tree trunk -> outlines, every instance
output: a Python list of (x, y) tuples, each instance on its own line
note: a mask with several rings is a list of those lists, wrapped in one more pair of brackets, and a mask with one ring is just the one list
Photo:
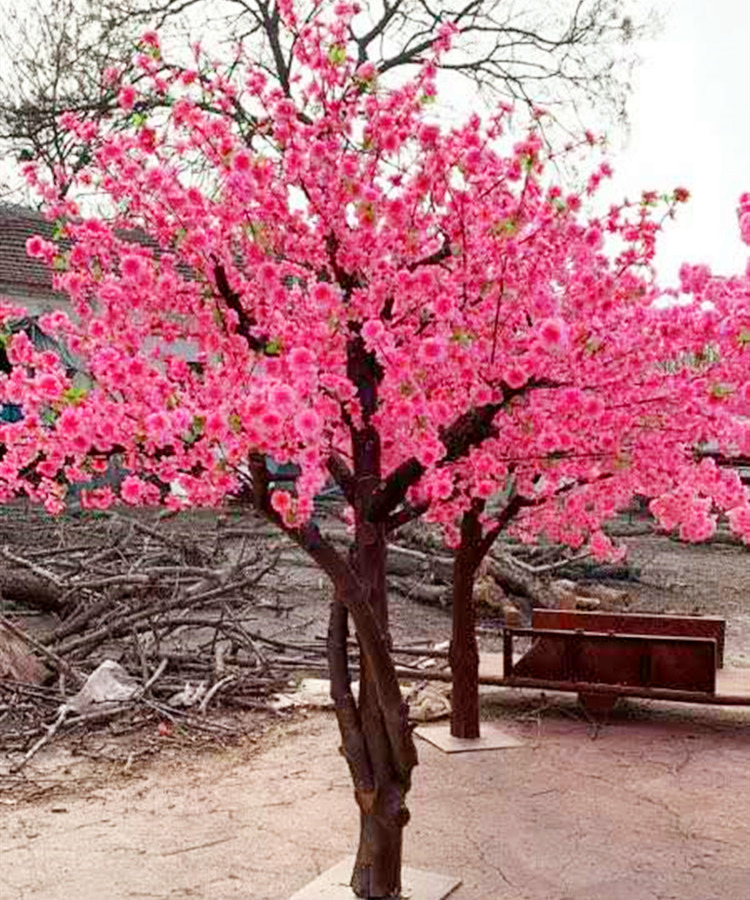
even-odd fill
[(402, 784), (392, 762), (388, 737), (378, 701), (372, 670), (364, 657), (360, 673), (359, 709), (366, 744), (371, 762), (375, 788), (371, 808), (360, 807), (360, 839), (351, 884), (356, 896), (363, 898), (398, 898), (401, 894), (401, 868), (403, 828), (408, 821), (409, 814), (404, 802), (408, 787)]
[[(376, 618), (376, 611), (382, 612), (385, 606), (373, 601), (373, 591), (362, 582), (351, 563), (347, 565), (330, 545), (312, 536), (307, 545), (322, 563), (334, 582), (335, 594), (329, 622), (328, 643), (331, 690), (342, 739), (342, 751), (350, 768), (360, 811), (360, 840), (351, 885), (356, 895), (365, 898), (399, 898), (401, 888), (400, 880), (402, 831), (409, 817), (404, 801), (411, 782), (410, 773), (417, 761), (406, 704), (402, 699), (395, 669), (382, 628)], [(359, 706), (351, 693), (347, 653), (347, 615), (355, 622), (361, 657)], [(379, 568), (380, 550), (364, 541), (355, 543), (350, 559), (366, 559), (366, 572), (373, 565)], [(369, 551), (357, 552), (368, 545)]]
[[(370, 421), (377, 409), (377, 389), (381, 374), (375, 356), (366, 349), (360, 336), (350, 339), (348, 347), (348, 376), (357, 387), (364, 424), (351, 429), (353, 470), (351, 479), (345, 478), (348, 497), (355, 510), (355, 542), (350, 558), (350, 569), (355, 569), (358, 597), (345, 592), (340, 594), (354, 620), (360, 651), (360, 691), (358, 709), (358, 735), (352, 740), (352, 728), (343, 734), (345, 754), (348, 746), (361, 754), (361, 760), (348, 759), (355, 781), (355, 790), (360, 808), (360, 840), (351, 881), (353, 892), (360, 898), (397, 900), (401, 894), (402, 830), (410, 818), (405, 802), (411, 781), (411, 771), (417, 760), (408, 718), (408, 706), (402, 699), (390, 651), (386, 581), (386, 524), (372, 515), (374, 494), (381, 485), (381, 451), (379, 435)], [(342, 638), (342, 626), (336, 622), (337, 642)]]
[(479, 655), (476, 637), (476, 608), (474, 594), (474, 582), (479, 560), (482, 532), (478, 509), (473, 507), (463, 515), (461, 527), (461, 541), (454, 558), (453, 585), (452, 639), (450, 649), (450, 660), (452, 675), (452, 696), (451, 735), (458, 738), (475, 739), (480, 736), (479, 713)]
[[(366, 898), (398, 898), (401, 892), (402, 831), (410, 816), (404, 802), (410, 784), (400, 776), (392, 751), (385, 716), (389, 713), (378, 694), (373, 664), (360, 638), (360, 675), (359, 716), (373, 776), (374, 792), (371, 804), (360, 806), (360, 839), (351, 884), (356, 896)], [(372, 491), (379, 481), (379, 447), (374, 430), (364, 429), (355, 442), (355, 479), (357, 495), (355, 509), (355, 550), (357, 574), (367, 593), (369, 604), (382, 635), (390, 649), (386, 584), (386, 534), (384, 525), (370, 522), (367, 517)], [(409, 729), (405, 716), (401, 727)]]
[[(386, 898), (394, 900), (400, 896), (400, 879), (402, 830), (409, 818), (405, 803), (417, 757), (408, 717), (408, 706), (402, 698), (388, 638), (385, 584), (385, 526), (369, 523), (366, 513), (368, 501), (377, 479), (360, 478), (350, 497), (355, 509), (355, 541), (347, 560), (311, 521), (293, 529), (285, 525), (268, 501), (265, 460), (251, 460), (256, 496), (253, 503), (314, 559), (334, 584), (334, 597), (329, 624), (328, 645), (331, 690), (342, 738), (342, 750), (351, 771), (361, 818), (361, 837), (351, 884), (357, 896), (371, 900)], [(347, 652), (347, 617), (354, 622), (361, 656), (359, 707), (351, 694)]]

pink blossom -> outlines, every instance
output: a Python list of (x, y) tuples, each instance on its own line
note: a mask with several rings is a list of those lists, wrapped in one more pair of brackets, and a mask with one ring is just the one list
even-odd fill
[(102, 83), (104, 87), (113, 87), (118, 82), (120, 75), (120, 70), (115, 66), (109, 66), (104, 69), (102, 76)]
[(136, 98), (136, 91), (133, 85), (127, 84), (122, 86), (118, 94), (118, 103), (123, 110), (129, 111), (133, 109)]
[(139, 478), (135, 476), (127, 476), (123, 481), (120, 487), (120, 496), (125, 502), (131, 505), (139, 505), (143, 495), (144, 482)]
[(602, 561), (611, 559), (614, 549), (611, 539), (601, 531), (596, 531), (591, 536), (589, 540), (589, 549), (594, 558)]
[(289, 492), (281, 490), (274, 490), (271, 496), (271, 505), (276, 512), (283, 516), (291, 509), (293, 500), (292, 496)]
[(304, 347), (295, 347), (290, 352), (288, 356), (289, 365), (292, 371), (305, 373), (314, 363), (314, 357), (310, 350)]
[(147, 415), (144, 422), (147, 433), (151, 439), (160, 442), (165, 438), (169, 425), (169, 420), (166, 414), (160, 411), (156, 411)]
[(743, 213), (739, 220), (741, 237), (742, 241), (746, 244), (750, 245), (750, 210)]
[(385, 329), (382, 322), (378, 319), (365, 321), (361, 328), (361, 334), (368, 347), (373, 347), (377, 342), (381, 340), (385, 333)]
[(372, 62), (366, 62), (358, 67), (355, 74), (357, 79), (364, 81), (372, 81), (376, 76), (377, 72), (375, 66)]
[(683, 264), (679, 270), (679, 275), (683, 292), (689, 294), (693, 293), (697, 294), (702, 292), (705, 288), (711, 276), (711, 271), (707, 265), (693, 265)]
[(419, 357), (423, 362), (432, 364), (440, 362), (445, 359), (447, 349), (445, 340), (437, 337), (425, 338), (421, 343), (419, 350)]
[(423, 146), (428, 147), (435, 146), (440, 136), (440, 129), (438, 125), (432, 124), (425, 124), (420, 128), (419, 139)]
[(208, 413), (205, 418), (204, 431), (207, 438), (221, 440), (227, 435), (227, 424), (225, 416), (219, 410), (215, 410)]
[(252, 158), (248, 151), (244, 150), (240, 150), (234, 154), (232, 162), (233, 167), (237, 172), (244, 173), (248, 173), (252, 166)]
[(138, 357), (134, 357), (127, 363), (127, 372), (129, 377), (137, 380), (143, 377), (147, 370), (144, 361)]
[(37, 464), (37, 470), (43, 477), (52, 479), (56, 476), (59, 470), (60, 466), (59, 462), (55, 460), (44, 460)]
[(584, 398), (582, 405), (582, 411), (584, 415), (592, 419), (601, 416), (605, 408), (602, 399), (598, 396), (590, 394)]
[(314, 303), (324, 309), (330, 308), (337, 301), (336, 293), (330, 284), (325, 282), (316, 282), (311, 289), (310, 294)]
[(693, 542), (701, 542), (709, 539), (716, 533), (716, 521), (715, 517), (703, 513), (694, 515), (680, 525), (679, 534), (682, 540)]
[(26, 332), (20, 331), (9, 338), (6, 344), (6, 351), (8, 359), (13, 365), (31, 365), (34, 357), (34, 347)]
[[(24, 170), (66, 246), (31, 238), (28, 252), (51, 267), (54, 288), (68, 296), (70, 312), (41, 320), (92, 375), (88, 392), (71, 390), (63, 365), (11, 330), (17, 314), (0, 304), (12, 372), (0, 374), (0, 400), (22, 405), (24, 420), (0, 425), (0, 500), (24, 493), (57, 509), (63, 496), (57, 472), (91, 476), (86, 462), (118, 449), (131, 476), (120, 499), (130, 503), (217, 504), (237, 487), (231, 469), (255, 453), (294, 461), (302, 468), (295, 493), (274, 501), (287, 526), (296, 527), (309, 516), (332, 449), (347, 459), (366, 426), (378, 437), (384, 472), (426, 470), (410, 487), (408, 498), (430, 502), (430, 516), (450, 543), (460, 540), (460, 522), (469, 504), (509, 486), (530, 503), (509, 526), (526, 542), (545, 537), (613, 555), (600, 526), (635, 495), (649, 497), (660, 524), (694, 541), (708, 535), (723, 512), (750, 534), (748, 490), (696, 462), (694, 449), (709, 440), (724, 453), (750, 452), (748, 357), (747, 273), (722, 278), (690, 262), (681, 281), (690, 302), (656, 311), (653, 300), (665, 293), (651, 274), (661, 214), (637, 203), (616, 203), (598, 220), (581, 214), (581, 197), (565, 193), (548, 163), (559, 151), (541, 140), (539, 129), (497, 140), (514, 123), (506, 113), (470, 116), (443, 131), (424, 100), (435, 95), (438, 60), (429, 58), (414, 79), (366, 90), (376, 68), (330, 58), (329, 49), (347, 43), (346, 23), (313, 3), (309, 24), (294, 26), (294, 0), (283, 0), (278, 9), (292, 30), (299, 80), (289, 96), (240, 54), (230, 66), (206, 57), (199, 47), (187, 73), (159, 56), (155, 36), (145, 38), (133, 64), (110, 76), (124, 114), (115, 129), (95, 129), (75, 114), (63, 117), (78, 142), (90, 145), (90, 160), (81, 172)], [(240, 90), (258, 111), (258, 138), (273, 147), (261, 157), (238, 137), (232, 113)], [(95, 187), (113, 220), (90, 218), (77, 205)], [(162, 98), (164, 117), (131, 116), (141, 96)], [(584, 175), (593, 191), (610, 171), (598, 160)], [(161, 497), (154, 478), (181, 485), (180, 498)], [(740, 231), (747, 239), (750, 198), (742, 199), (738, 211)], [(137, 228), (147, 235), (142, 245), (123, 237)], [(686, 198), (679, 188), (666, 200), (670, 209)], [(113, 502), (107, 494), (89, 493), (90, 504)], [(438, 56), (450, 40), (449, 28), (437, 38)], [(216, 178), (189, 177), (187, 164)], [(344, 2), (338, 12), (348, 18), (355, 6)]]
[(61, 388), (60, 381), (57, 376), (48, 373), (40, 375), (37, 382), (37, 386), (42, 396), (48, 400), (54, 399), (59, 395)]
[(45, 258), (48, 252), (50, 246), (48, 242), (44, 241), (39, 235), (35, 235), (26, 240), (26, 251), (28, 255), (32, 257)]
[(319, 435), (322, 425), (320, 418), (314, 409), (304, 409), (295, 416), (295, 425), (301, 437), (306, 440), (315, 438)]
[(8, 303), (2, 298), (0, 298), (0, 323), (4, 323), (9, 320), (23, 318), (27, 311), (22, 307), (12, 305)]
[(269, 400), (271, 404), (271, 408), (275, 411), (287, 413), (295, 406), (295, 395), (291, 387), (283, 384), (273, 386), (269, 393)]
[(452, 495), (454, 491), (454, 480), (449, 471), (435, 471), (434, 477), (430, 479), (428, 489), (431, 500), (440, 501), (448, 500)]
[(480, 479), (476, 484), (474, 489), (476, 496), (482, 499), (488, 499), (496, 492), (497, 488), (495, 484), (490, 479)]
[(564, 320), (558, 317), (553, 317), (545, 320), (540, 323), (537, 330), (540, 342), (545, 349), (549, 351), (557, 351), (564, 348), (567, 341), (568, 329)]
[(143, 260), (137, 256), (133, 255), (127, 255), (122, 258), (121, 263), (121, 270), (123, 277), (132, 280), (137, 280), (142, 276), (144, 268)]
[(528, 379), (528, 375), (524, 369), (518, 365), (507, 367), (504, 373), (504, 382), (513, 390), (517, 390), (523, 387), (526, 383)]
[(445, 450), (436, 440), (422, 442), (418, 448), (417, 457), (422, 464), (426, 467), (434, 466), (440, 460), (444, 454)]
[(258, 277), (263, 284), (269, 285), (277, 281), (278, 278), (277, 269), (275, 265), (269, 262), (266, 262), (259, 266), (257, 271)]
[(730, 509), (727, 513), (727, 518), (733, 532), (741, 536), (745, 543), (750, 544), (750, 503), (745, 502)]
[(603, 235), (601, 229), (597, 227), (591, 227), (586, 231), (584, 239), (587, 245), (594, 250), (599, 250), (603, 245)]
[(263, 429), (268, 432), (274, 432), (281, 428), (283, 421), (277, 411), (269, 410), (263, 414), (260, 420)]
[(111, 488), (106, 487), (90, 490), (83, 490), (81, 493), (81, 503), (84, 508), (90, 509), (105, 510), (112, 506), (115, 501), (115, 496)]

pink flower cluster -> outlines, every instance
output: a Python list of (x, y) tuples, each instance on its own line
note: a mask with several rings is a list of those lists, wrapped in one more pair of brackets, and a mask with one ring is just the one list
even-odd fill
[[(56, 510), (62, 507), (70, 475), (85, 474), (116, 449), (130, 473), (118, 490), (88, 491), (87, 504), (215, 504), (237, 489), (252, 454), (295, 463), (300, 471), (294, 493), (275, 491), (272, 506), (290, 527), (308, 518), (334, 452), (346, 460), (365, 421), (377, 432), (384, 474), (413, 459), (424, 469), (410, 499), (429, 502), (429, 516), (455, 541), (461, 514), (475, 498), (487, 501), (486, 527), (505, 497), (521, 494), (526, 504), (514, 527), (525, 540), (544, 534), (604, 557), (618, 554), (600, 526), (636, 497), (647, 497), (662, 525), (693, 541), (710, 536), (722, 511), (737, 531), (750, 536), (750, 502), (737, 478), (705, 469), (697, 450), (709, 443), (724, 455), (750, 448), (747, 419), (748, 278), (719, 279), (702, 267), (686, 266), (681, 278), (694, 303), (663, 308), (649, 267), (660, 227), (650, 202), (618, 205), (596, 218), (583, 214), (580, 196), (549, 185), (544, 148), (534, 123), (509, 152), (502, 141), (507, 111), (452, 127), (435, 124), (424, 101), (436, 91), (433, 59), (410, 82), (391, 89), (361, 90), (376, 74), (357, 67), (346, 41), (353, 4), (341, 3), (338, 18), (298, 23), (293, 1), (279, 6), (295, 46), (299, 76), (291, 97), (284, 96), (249, 59), (227, 68), (195, 62), (212, 77), (197, 79), (162, 60), (155, 35), (144, 37), (134, 72), (118, 73), (120, 120), (94, 133), (63, 123), (89, 144), (88, 165), (59, 175), (66, 199), (34, 168), (27, 175), (65, 226), (65, 246), (31, 237), (27, 251), (53, 267), (56, 287), (71, 297), (71, 315), (51, 314), (44, 323), (67, 343), (91, 378), (86, 390), (75, 389), (58, 361), (42, 357), (17, 334), (8, 342), (13, 371), (0, 380), (2, 400), (23, 405), (24, 420), (0, 426), (0, 501), (22, 492)], [(140, 96), (166, 99), (164, 121), (144, 140), (144, 123), (131, 115)], [(118, 212), (109, 220), (83, 214), (75, 199), (95, 183)], [(233, 113), (249, 88), (258, 133), (250, 140)], [(486, 425), (474, 441), (455, 453), (450, 438), (481, 419)], [(744, 195), (739, 209), (743, 240), (750, 236), (750, 200)], [(377, 388), (364, 389), (356, 371), (365, 357)], [(595, 168), (589, 191), (611, 172), (606, 165)], [(444, 28), (435, 51), (446, 50), (453, 29)]]

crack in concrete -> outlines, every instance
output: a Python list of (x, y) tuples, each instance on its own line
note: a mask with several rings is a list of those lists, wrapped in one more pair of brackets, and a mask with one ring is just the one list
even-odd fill
[(485, 849), (479, 841), (471, 836), (468, 831), (469, 825), (464, 829), (464, 839), (469, 845), (473, 847), (478, 859), (483, 863), (488, 866), (499, 875), (503, 882), (515, 891), (519, 890), (517, 886), (511, 881), (500, 866), (490, 859), (488, 859)]

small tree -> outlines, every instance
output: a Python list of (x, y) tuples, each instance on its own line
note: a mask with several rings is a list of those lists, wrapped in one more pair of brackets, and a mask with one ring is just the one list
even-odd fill
[[(539, 222), (539, 208), (528, 198), (539, 186), (529, 178), (522, 190), (519, 218), (537, 220), (519, 241), (514, 216), (502, 222), (514, 235), (510, 252), (504, 256), (495, 318), (483, 321), (490, 360), (497, 353), (504, 359), (504, 383), (517, 393), (510, 402), (490, 410), (484, 440), (453, 461), (449, 450), (433, 470), (403, 472), (402, 485), (415, 508), (426, 509), (426, 518), (442, 525), (447, 542), (455, 549), (452, 590), (453, 628), (450, 657), (453, 679), (452, 735), (463, 738), (479, 738), (478, 654), (474, 587), (477, 571), (497, 538), (506, 530), (528, 542), (542, 536), (607, 560), (623, 554), (602, 531), (602, 526), (638, 498), (646, 498), (659, 524), (687, 541), (703, 541), (714, 535), (720, 514), (728, 512), (731, 527), (745, 535), (747, 493), (736, 470), (720, 468), (699, 449), (711, 445), (715, 453), (742, 454), (748, 445), (747, 335), (739, 312), (750, 291), (749, 277), (714, 277), (705, 266), (683, 266), (680, 292), (660, 292), (648, 267), (653, 257), (655, 230), (647, 211), (660, 201), (652, 192), (643, 193), (636, 226), (622, 220), (623, 209), (610, 209), (607, 221), (575, 222), (557, 259), (549, 243), (551, 231)], [(602, 252), (605, 232), (631, 240), (614, 259)], [(742, 196), (739, 211), (742, 239), (750, 244), (750, 196)], [(688, 194), (682, 189), (660, 199), (669, 217)], [(528, 314), (535, 302), (542, 304), (542, 322)], [(653, 305), (659, 297), (672, 305)]]
[[(534, 499), (533, 472), (522, 467), (529, 449), (547, 455), (550, 483), (562, 492), (565, 478), (593, 471), (532, 433), (558, 403), (600, 419), (602, 453), (615, 460), (619, 419), (584, 405), (607, 392), (605, 357), (620, 369), (620, 356), (637, 340), (657, 341), (632, 368), (632, 385), (619, 385), (621, 402), (647, 409), (655, 427), (641, 429), (642, 442), (622, 449), (636, 472), (655, 467), (669, 490), (663, 444), (668, 414), (682, 430), (683, 414), (660, 401), (655, 385), (673, 376), (687, 390), (690, 423), (704, 415), (726, 446), (745, 432), (728, 424), (739, 346), (725, 359), (681, 360), (722, 335), (717, 317), (694, 307), (658, 313), (651, 306), (657, 290), (635, 273), (649, 257), (654, 228), (648, 208), (612, 211), (605, 223), (584, 220), (578, 200), (545, 185), (538, 138), (533, 134), (504, 151), (505, 113), (446, 131), (429, 117), (436, 67), (429, 61), (414, 80), (394, 90), (381, 90), (373, 66), (359, 66), (345, 52), (351, 9), (337, 17), (287, 25), (301, 67), (294, 101), (248, 62), (223, 68), (199, 56), (192, 70), (166, 64), (154, 33), (143, 36), (131, 79), (120, 87), (118, 121), (97, 124), (68, 113), (61, 123), (87, 160), (47, 181), (43, 169), (27, 166), (26, 177), (43, 196), (57, 239), (30, 238), (27, 251), (51, 265), (56, 287), (69, 295), (73, 313), (52, 312), (41, 324), (81, 359), (92, 381), (89, 389), (74, 388), (54, 354), (37, 352), (21, 333), (5, 338), (12, 371), (0, 381), (0, 400), (22, 404), (24, 420), (0, 427), (0, 501), (23, 493), (55, 512), (64, 508), (68, 483), (87, 480), (116, 451), (130, 472), (117, 492), (107, 487), (83, 492), (83, 503), (94, 510), (114, 504), (215, 505), (249, 481), (251, 504), (315, 559), (334, 585), (328, 641), (332, 694), (360, 811), (361, 837), (351, 885), (358, 897), (398, 897), (406, 796), (417, 757), (389, 649), (385, 570), (387, 533), (431, 505), (450, 530), (488, 480), (499, 485), (513, 469), (517, 493)], [(332, 475), (352, 510), (354, 537), (349, 554), (340, 553), (312, 520), (313, 496)], [(362, 655), (359, 702), (351, 694), (345, 644), (351, 616)], [(299, 466), (294, 492), (271, 489), (265, 460), (270, 457)], [(599, 246), (606, 228), (625, 245), (611, 265)], [(714, 301), (718, 313), (731, 313), (731, 291)], [(728, 491), (722, 505), (739, 507), (745, 493)], [(617, 507), (621, 494), (602, 491), (600, 503)], [(240, 102), (249, 112), (239, 126), (235, 113)], [(448, 46), (452, 29), (445, 28), (437, 48)], [(690, 498), (699, 490), (694, 479), (685, 486)], [(2, 322), (19, 313), (6, 305)]]

